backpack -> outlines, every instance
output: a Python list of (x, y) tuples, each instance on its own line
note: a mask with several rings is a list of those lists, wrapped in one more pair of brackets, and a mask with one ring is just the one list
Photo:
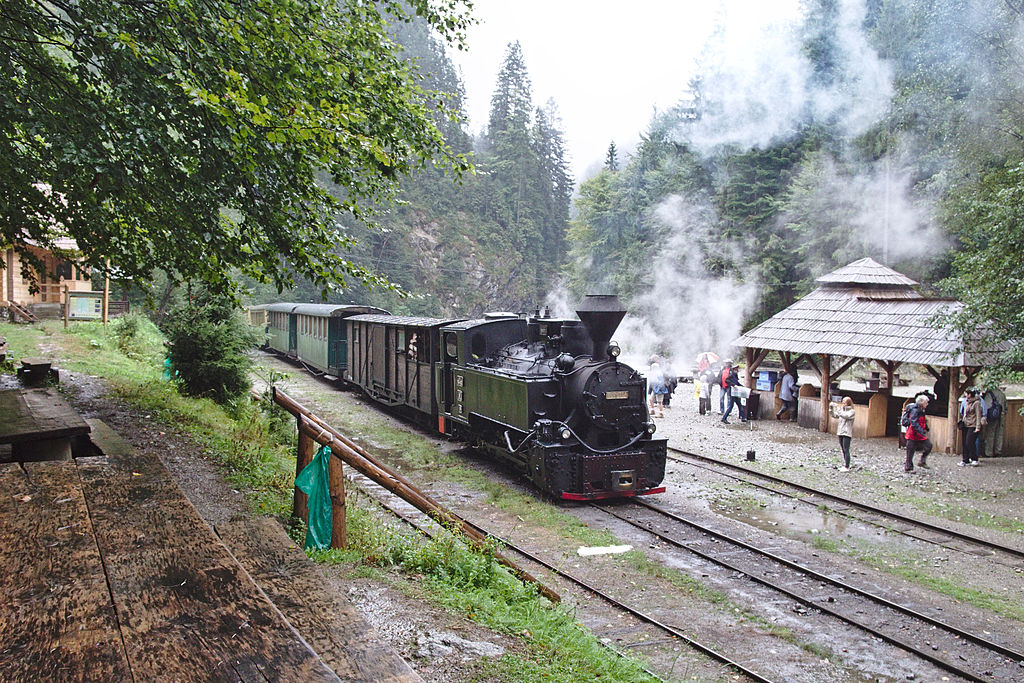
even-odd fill
[(1002, 415), (1003, 409), (1002, 405), (994, 400), (987, 410), (986, 418), (988, 422), (991, 422), (1000, 420)]
[(910, 426), (912, 421), (911, 414), (910, 414), (915, 405), (917, 404), (913, 403), (906, 407), (902, 415), (900, 423), (902, 427), (906, 428)]

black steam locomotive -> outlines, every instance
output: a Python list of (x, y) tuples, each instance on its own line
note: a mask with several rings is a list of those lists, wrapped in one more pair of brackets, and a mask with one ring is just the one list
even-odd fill
[(477, 320), (439, 319), (332, 311), (327, 315), (344, 315), (343, 352), (333, 357), (344, 360), (343, 376), (373, 399), (446, 434), (462, 438), (516, 464), (537, 487), (557, 498), (583, 500), (661, 493), (666, 459), (666, 440), (652, 438), (656, 427), (647, 412), (645, 378), (618, 360), (619, 347), (609, 340), (626, 312), (616, 296), (587, 296), (577, 312), (579, 320), (559, 319), (541, 315), (490, 314)]

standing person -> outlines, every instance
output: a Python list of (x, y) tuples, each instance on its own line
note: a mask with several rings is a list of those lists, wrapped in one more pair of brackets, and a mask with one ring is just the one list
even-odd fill
[(649, 391), (651, 395), (651, 404), (652, 416), (654, 410), (657, 410), (657, 417), (664, 417), (663, 408), (663, 403), (664, 397), (667, 393), (667, 388), (665, 382), (665, 375), (656, 359), (651, 364), (648, 376)]
[(668, 367), (665, 372), (665, 378), (666, 393), (663, 400), (663, 405), (665, 409), (670, 409), (670, 400), (678, 384), (678, 381), (671, 368), (672, 367)]
[(832, 417), (837, 419), (837, 434), (845, 464), (839, 470), (845, 472), (851, 469), (851, 459), (850, 450), (853, 432), (853, 426), (856, 413), (851, 397), (844, 397), (841, 403), (830, 402), (830, 413)]
[(701, 377), (701, 398), (704, 402), (705, 414), (713, 412), (711, 403), (713, 390), (715, 382), (715, 374), (708, 368)]
[(698, 402), (698, 411), (700, 415), (706, 414), (706, 408), (703, 390), (704, 386), (703, 378), (699, 376), (694, 378), (694, 396)]
[(926, 412), (929, 402), (929, 397), (923, 393), (917, 396), (914, 403), (908, 409), (909, 423), (905, 435), (907, 441), (905, 467), (905, 472), (914, 472), (913, 455), (919, 448), (922, 452), (917, 466), (928, 470), (926, 459), (933, 447), (932, 443), (929, 438), (929, 429), (926, 418)]
[(717, 382), (720, 392), (720, 409), (719, 413), (724, 415), (725, 411), (726, 396), (729, 392), (727, 384), (729, 375), (732, 369), (732, 361), (726, 361), (717, 378)]
[(997, 457), (1002, 455), (1005, 426), (1004, 415), (1006, 411), (1007, 401), (1006, 395), (1002, 387), (994, 384), (989, 386), (981, 398), (986, 401), (988, 406), (986, 416), (987, 424), (984, 430), (984, 452), (990, 457)]
[(734, 390), (740, 386), (739, 378), (737, 369), (729, 365), (730, 372), (725, 382), (729, 395), (729, 405), (720, 421), (729, 425), (728, 418), (734, 406), (738, 406), (738, 411), (741, 422), (746, 422), (745, 408), (740, 398), (736, 395)]
[(964, 412), (963, 419), (966, 431), (966, 436), (963, 449), (962, 460), (958, 466), (978, 466), (980, 454), (979, 447), (982, 442), (982, 433), (986, 420), (982, 406), (979, 390), (975, 388), (969, 390)]
[(779, 411), (776, 414), (776, 420), (780, 420), (782, 415), (788, 411), (789, 417), (791, 421), (796, 419), (796, 397), (795, 393), (796, 379), (796, 370), (792, 369), (784, 374), (781, 380), (781, 384), (779, 397), (783, 404)]

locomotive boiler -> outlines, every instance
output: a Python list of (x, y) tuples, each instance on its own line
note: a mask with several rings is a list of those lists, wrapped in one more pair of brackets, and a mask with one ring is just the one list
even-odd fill
[(557, 498), (580, 500), (631, 496), (662, 492), (667, 441), (653, 437), (656, 428), (647, 411), (645, 378), (618, 359), (619, 347), (610, 339), (626, 312), (616, 296), (589, 295), (577, 310), (578, 320), (553, 318), (539, 311), (534, 315), (493, 314), (474, 320), (418, 318), (384, 315), (355, 315), (347, 318), (349, 352), (346, 378), (376, 400), (449, 435), (462, 438), (516, 465), (538, 488)]

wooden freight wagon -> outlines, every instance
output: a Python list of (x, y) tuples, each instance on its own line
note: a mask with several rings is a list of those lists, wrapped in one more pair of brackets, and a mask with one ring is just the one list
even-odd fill
[(358, 315), (347, 318), (349, 347), (347, 379), (360, 387), (376, 400), (392, 406), (405, 406), (417, 412), (416, 417), (431, 417), (437, 414), (432, 366), (441, 360), (440, 328), (458, 320), (380, 315)]

